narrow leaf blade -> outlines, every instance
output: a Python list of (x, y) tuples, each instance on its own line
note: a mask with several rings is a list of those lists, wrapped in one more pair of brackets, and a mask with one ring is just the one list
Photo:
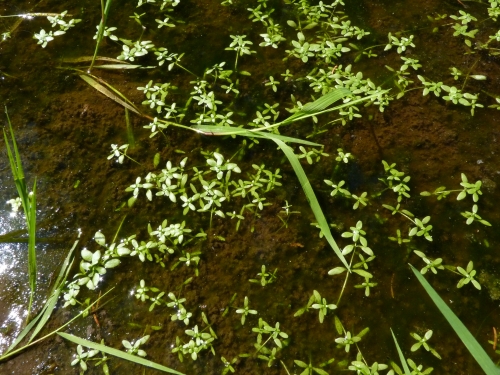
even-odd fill
[(452, 327), (471, 354), (487, 375), (500, 375), (500, 370), (491, 359), (475, 338), (466, 327), (448, 306), (444, 301), (422, 275), (421, 273), (410, 264), (411, 269), (434, 303), (438, 308)]
[(395, 335), (391, 328), (390, 328), (398, 353), (401, 363), (402, 363), (405, 374), (406, 375), (411, 375), (411, 372), (409, 368), (406, 360), (398, 343)]
[(140, 112), (135, 108), (128, 103), (127, 103), (109, 90), (101, 84), (92, 78), (86, 75), (81, 74), (83, 75), (79, 75), (80, 77), (92, 87), (106, 96), (124, 107), (134, 112), (135, 113), (140, 115)]
[(301, 165), (299, 160), (290, 147), (278, 139), (273, 139), (284, 153), (288, 159), (294, 170), (304, 191), (320, 228), (323, 234), (334, 251), (348, 270), (350, 270), (348, 263), (341, 252), (341, 251), (333, 238), (331, 234), (329, 226), (324, 215), (317, 199), (310, 183)]
[(71, 342), (112, 355), (117, 357), (123, 359), (145, 366), (161, 371), (179, 375), (185, 375), (182, 373), (167, 367), (143, 358), (100, 344), (77, 337), (67, 333), (61, 332), (57, 332), (60, 336)]

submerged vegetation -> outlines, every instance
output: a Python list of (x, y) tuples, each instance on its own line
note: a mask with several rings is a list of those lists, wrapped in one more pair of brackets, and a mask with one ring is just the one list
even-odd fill
[[(87, 196), (113, 191), (101, 208), (86, 201), (99, 227), (84, 227), (88, 237), (81, 248), (77, 240), (67, 255), (44, 305), (38, 306), (35, 318), (30, 313), (35, 293), (42, 293), (37, 283), (35, 242), (36, 200), (46, 193), (35, 186), (28, 192), (21, 161), (25, 149), (17, 146), (12, 123), (3, 135), (19, 197), (7, 201), (16, 212), (21, 204), (26, 218), (30, 293), (26, 325), (0, 357), (5, 363), (24, 350), (57, 334), (72, 344), (74, 353), (66, 365), (84, 373), (98, 366), (104, 374), (138, 364), (169, 373), (270, 373), (331, 374), (349, 371), (358, 374), (425, 374), (452, 371), (456, 342), (442, 326), (442, 321), (415, 281), (414, 274), (486, 374), (499, 374), (496, 327), (491, 351), (477, 315), (474, 320), (478, 335), (472, 335), (437, 293), (444, 293), (459, 305), (489, 306), (484, 294), (481, 268), (498, 266), (490, 251), (499, 241), (488, 228), (498, 226), (491, 178), (482, 181), (478, 172), (459, 161), (451, 170), (460, 180), (440, 176), (424, 164), (425, 158), (444, 162), (432, 145), (424, 147), (426, 155), (413, 164), (407, 146), (422, 147), (417, 139), (401, 145), (398, 152), (384, 151), (374, 125), (389, 123), (388, 116), (412, 107), (428, 107), (468, 121), (469, 125), (500, 108), (500, 95), (489, 82), (495, 78), (500, 32), (498, 27), (499, 3), (491, 0), (449, 15), (429, 12), (423, 24), (382, 33), (361, 16), (360, 6), (340, 0), (329, 2), (302, 0), (211, 1), (209, 9), (194, 10), (189, 0), (143, 0), (121, 7), (109, 0), (100, 2), (99, 17), (82, 9), (41, 11), (33, 9), (21, 14), (2, 14), (2, 18), (34, 19), (31, 44), (49, 54), (73, 45), (70, 34), (80, 32), (94, 44), (78, 46), (65, 53), (56, 70), (96, 102), (106, 100), (103, 111), (113, 111), (115, 133), (84, 140), (98, 143), (94, 171), (105, 165), (111, 172), (96, 175)], [(424, 46), (424, 38), (435, 35), (453, 45), (455, 66), (435, 69), (439, 48)], [(466, 249), (449, 249), (446, 241), (465, 245), (455, 237), (459, 231), (469, 234), (471, 243), (489, 253), (483, 257)], [(353, 148), (358, 126), (365, 126), (376, 146)], [(2, 35), (2, 44), (22, 43), (17, 20)], [(395, 308), (422, 312), (411, 323), (387, 310)], [(83, 101), (76, 117), (87, 120), (90, 111)], [(490, 74), (481, 70), (483, 59), (496, 66)], [(424, 127), (419, 122), (408, 124), (408, 132)], [(51, 318), (52, 312), (62, 310), (65, 318)], [(18, 78), (2, 70), (2, 80)], [(399, 294), (396, 298), (394, 278), (400, 279)], [(113, 311), (121, 323), (109, 323)], [(220, 26), (224, 19), (232, 24), (227, 29)], [(205, 18), (213, 22), (206, 34)], [(403, 291), (400, 280), (412, 285)], [(80, 178), (71, 187), (79, 190)]]

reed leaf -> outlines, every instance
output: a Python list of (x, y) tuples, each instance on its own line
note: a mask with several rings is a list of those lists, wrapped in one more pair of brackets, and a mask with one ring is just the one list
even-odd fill
[(399, 345), (395, 335), (391, 327), (390, 329), (395, 343), (396, 349), (397, 347), (398, 354), (404, 370), (404, 374), (407, 375), (411, 375), (411, 372), (408, 366), (407, 362)]
[(185, 375), (182, 373), (167, 367), (143, 358), (110, 347), (80, 338), (76, 336), (66, 333), (62, 332), (58, 332), (58, 336), (59, 335), (67, 340), (79, 345), (80, 345), (106, 353), (122, 359), (155, 369), (161, 371), (179, 375)]
[(94, 78), (87, 75), (81, 74), (80, 77), (92, 87), (106, 96), (121, 105), (139, 115), (141, 115), (140, 111), (133, 105), (130, 104), (123, 100), (116, 94), (111, 91), (100, 83), (95, 80)]
[(207, 125), (198, 125), (190, 127), (199, 133), (206, 135), (221, 136), (232, 135), (236, 135), (250, 137), (270, 139), (278, 139), (284, 142), (290, 142), (302, 144), (312, 146), (321, 146), (321, 144), (297, 138), (280, 135), (272, 133), (257, 131), (250, 129), (246, 129), (234, 127), (227, 126)]
[(124, 64), (109, 64), (107, 65), (94, 65), (93, 68), (98, 69), (118, 70), (123, 69), (130, 69), (149, 68), (155, 68), (153, 67), (144, 67), (140, 65)]
[(352, 93), (347, 89), (343, 88), (339, 88), (328, 93), (324, 95), (312, 102), (305, 104), (300, 110), (289, 117), (282, 122), (285, 123), (292, 122), (302, 118), (306, 115), (308, 116), (313, 115), (325, 109), (336, 101), (341, 99), (346, 96), (350, 95)]
[[(288, 118), (281, 122), (271, 125), (266, 128), (269, 129), (289, 124), (293, 122), (301, 120), (309, 117), (316, 116), (326, 113), (342, 109), (365, 101), (370, 100), (374, 101), (381, 93), (375, 94), (358, 99), (349, 101), (345, 103), (335, 106), (335, 107), (318, 110), (319, 106), (318, 107), (314, 106), (308, 107), (309, 104), (313, 104), (319, 101), (319, 104), (322, 104), (321, 97), (314, 102), (306, 104), (303, 108), (307, 106), (306, 111), (302, 110), (292, 115)], [(337, 91), (333, 91), (327, 95), (331, 94), (330, 101), (335, 97), (334, 93)], [(346, 96), (345, 89), (336, 89), (338, 90), (342, 90), (341, 95)], [(312, 111), (311, 108), (316, 108), (316, 111)], [(330, 104), (334, 103), (332, 101)]]
[(40, 322), (34, 330), (28, 342), (31, 343), (38, 333), (43, 328), (53, 312), (59, 298), (61, 292), (64, 287), (66, 280), (71, 269), (73, 264), (72, 256), (74, 251), (76, 247), (80, 240), (76, 240), (67, 255), (62, 265), (57, 278), (50, 291), (48, 300), (46, 302), (39, 316), (41, 315)]
[[(72, 57), (62, 59), (62, 62), (65, 63), (71, 64), (72, 63), (76, 63), (91, 62), (94, 57), (92, 56), (79, 56), (81, 57), (70, 58)], [(127, 65), (127, 64), (131, 65), (128, 62), (120, 60), (113, 58), (101, 56), (96, 56), (94, 61), (98, 61), (113, 62), (119, 64)]]
[(32, 342), (41, 329), (43, 328), (53, 312), (59, 296), (73, 263), (71, 260), (72, 255), (79, 241), (77, 240), (73, 245), (63, 263), (57, 278), (49, 294), (49, 297), (41, 311), (20, 333), (8, 349), (2, 354), (5, 355), (11, 351), (31, 332), (32, 328), (36, 325), (28, 342), (28, 344)]
[(28, 230), (28, 260), (29, 276), (30, 288), (31, 292), (30, 295), (30, 299), (28, 309), (28, 320), (29, 318), (29, 313), (31, 310), (34, 294), (36, 290), (37, 278), (37, 271), (36, 248), (36, 178), (35, 180), (32, 192), (28, 193), (29, 211), (27, 214)]
[(341, 252), (341, 251), (333, 238), (328, 224), (317, 199), (310, 183), (302, 167), (298, 158), (294, 153), (292, 149), (279, 139), (273, 137), (273, 140), (285, 154), (293, 168), (297, 176), (316, 219), (321, 230), (326, 239), (336, 254), (348, 270), (350, 270), (348, 263)]
[(106, 24), (109, 13), (110, 6), (112, 1), (110, 0), (106, 0), (106, 3), (104, 7), (103, 0), (101, 0), (101, 4), (102, 14), (101, 19), (98, 30), (96, 41), (96, 46), (89, 70), (90, 71), (91, 71), (94, 65), (97, 55), (99, 47), (100, 44), (104, 35), (105, 26)]
[(421, 273), (410, 264), (411, 269), (434, 303), (438, 308), (469, 351), (483, 370), (488, 375), (500, 375), (500, 370), (491, 359), (483, 348), (476, 339), (433, 288), (426, 280)]
[(21, 158), (8, 112), (6, 107), (5, 112), (8, 121), (10, 134), (12, 145), (12, 150), (6, 133), (4, 129), (4, 138), (10, 163), (15, 185), (22, 203), (24, 213), (28, 232), (28, 270), (30, 290), (30, 297), (27, 317), (28, 321), (36, 288), (37, 272), (36, 251), (36, 178), (35, 180), (32, 193), (29, 193), (26, 185), (24, 172)]
[(135, 139), (132, 126), (130, 119), (129, 112), (127, 108), (125, 108), (125, 118), (127, 133), (127, 141), (131, 148), (135, 147)]

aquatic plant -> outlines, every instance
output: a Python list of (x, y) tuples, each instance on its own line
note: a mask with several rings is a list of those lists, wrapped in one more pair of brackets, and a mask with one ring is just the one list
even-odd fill
[[(160, 285), (156, 279), (135, 275), (132, 293), (139, 305), (146, 303), (144, 314), (160, 314), (184, 334), (170, 339), (171, 350), (182, 362), (185, 357), (195, 361), (209, 350), (215, 355), (218, 339), (201, 305), (191, 299), (188, 288), (198, 288), (197, 281), (207, 276), (207, 259), (216, 246), (248, 232), (258, 235), (259, 221), (275, 217), (280, 230), (290, 228), (295, 218), (312, 223), (336, 254), (335, 259), (326, 254), (317, 273), (325, 276), (339, 295), (334, 305), (331, 292), (314, 285), (297, 292), (301, 298), (286, 300), (285, 309), (274, 316), (263, 315), (257, 296), (283, 288), (292, 278), (293, 266), (273, 268), (261, 257), (250, 263), (252, 271), (241, 277), (266, 288), (231, 285), (219, 316), (230, 321), (235, 331), (258, 316), (253, 325), (255, 351), (221, 356), (223, 374), (236, 371), (239, 361), (261, 360), (269, 367), (290, 364), (303, 374), (328, 374), (323, 368), (333, 363), (333, 359), (318, 365), (287, 357), (295, 333), (286, 320), (295, 303), (305, 303), (295, 314), (302, 323), (308, 320), (304, 313), (316, 309), (321, 324), (335, 324), (336, 333), (324, 335), (330, 343), (335, 343), (342, 359), (335, 362), (335, 371), (349, 370), (359, 374), (402, 373), (395, 363), (384, 364), (366, 359), (361, 350), (369, 329), (344, 328), (339, 317), (353, 301), (341, 297), (356, 292), (360, 300), (379, 298), (381, 290), (388, 291), (387, 276), (392, 274), (390, 290), (394, 299), (392, 280), (395, 272), (381, 247), (390, 242), (377, 233), (390, 233), (388, 240), (398, 244), (405, 262), (409, 256), (425, 263), (420, 273), (432, 276), (442, 270), (452, 271), (458, 288), (481, 289), (474, 260), (455, 260), (456, 266), (429, 244), (439, 237), (443, 222), (430, 208), (419, 206), (414, 193), (416, 183), (405, 163), (384, 160), (374, 174), (378, 182), (358, 188), (345, 169), (357, 161), (341, 140), (322, 145), (334, 124), (349, 125), (360, 119), (370, 120), (415, 89), (434, 100), (460, 106), (472, 115), (488, 103), (473, 81), (485, 81), (487, 76), (476, 70), (477, 63), (445, 67), (446, 75), (433, 75), (420, 54), (417, 31), (392, 31), (370, 45), (378, 36), (354, 24), (341, 0), (329, 3), (289, 0), (283, 13), (276, 2), (262, 0), (249, 4), (244, 15), (256, 30), (234, 28), (225, 35), (223, 51), (230, 51), (227, 61), (213, 60), (209, 66), (198, 66), (181, 46), (167, 45), (165, 34), (182, 26), (184, 13), (180, 0), (138, 0), (138, 11), (124, 18), (135, 27), (108, 25), (112, 2), (108, 0), (101, 5), (94, 55), (63, 61), (63, 71), (77, 75), (92, 88), (124, 108), (126, 137), (106, 146), (109, 165), (128, 172), (126, 184), (117, 188), (129, 194), (125, 202), (117, 202), (117, 211), (147, 214), (148, 225), (121, 233), (123, 223), (95, 232), (94, 243), (80, 250), (79, 270), (67, 280), (58, 280), (59, 293), (64, 286), (63, 307), (84, 309), (85, 316), (93, 305), (87, 295), (106, 284), (105, 276), (119, 271), (123, 263), (140, 262), (140, 267), (156, 267), (169, 275), (172, 285)], [(122, 340), (128, 353), (66, 334), (59, 334), (77, 345), (72, 364), (86, 371), (88, 363), (95, 362), (108, 372), (108, 353), (167, 372), (179, 372), (142, 360), (150, 331)], [(453, 15), (428, 15), (432, 27), (462, 40), (468, 53), (497, 54), (498, 33), (480, 33), (481, 23), (475, 15), (462, 11)], [(478, 204), (483, 183), (479, 180), (471, 184), (463, 172), (459, 190), (448, 190), (442, 186), (421, 196), (436, 196), (439, 201), (457, 192), (456, 208), (469, 226), (475, 222), (490, 226)], [(47, 16), (56, 31), (34, 33), (42, 48), (52, 48), (50, 41), (78, 23), (78, 19), (66, 21), (67, 12)], [(99, 72), (142, 71), (148, 69), (151, 75), (132, 85), (114, 83), (117, 76)], [(436, 329), (409, 333), (417, 341), (409, 350), (423, 348), (439, 358), (436, 350), (427, 343)], [(396, 342), (405, 374), (428, 374), (433, 369), (405, 358)], [(284, 64), (268, 71), (253, 66), (269, 49)], [(174, 143), (178, 134), (204, 140), (198, 149), (186, 149)], [(359, 63), (373, 58), (388, 69), (378, 76)], [(317, 258), (309, 244), (291, 243), (305, 257)], [(106, 37), (116, 57), (97, 56)], [(291, 190), (297, 180), (305, 194), (305, 207)], [(486, 13), (494, 20), (498, 15), (498, 4), (490, 0)], [(130, 116), (136, 115), (147, 135), (134, 130)], [(142, 93), (142, 108), (132, 103), (133, 91)], [(245, 292), (242, 307), (233, 306), (238, 293)], [(241, 8), (237, 1), (225, 0), (222, 6)], [(55, 293), (46, 310), (52, 311), (59, 295)], [(3, 33), (3, 42), (12, 40), (13, 30)], [(471, 197), (473, 206), (462, 207), (463, 199)], [(21, 197), (22, 207), (34, 208), (34, 197), (26, 205)], [(335, 199), (335, 213), (329, 208), (329, 199)], [(235, 228), (220, 230), (223, 222)], [(11, 199), (10, 204), (16, 208), (20, 201)], [(162, 218), (154, 214), (162, 205)], [(217, 283), (217, 275), (211, 275), (210, 283)], [(325, 172), (320, 177), (311, 167)], [(111, 241), (107, 233), (117, 230)], [(290, 202), (301, 211), (292, 211)], [(225, 315), (233, 307), (236, 314)], [(12, 136), (17, 161), (19, 156)]]

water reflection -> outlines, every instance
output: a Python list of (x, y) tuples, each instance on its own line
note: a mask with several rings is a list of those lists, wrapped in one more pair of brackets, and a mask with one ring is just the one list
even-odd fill
[[(5, 351), (20, 331), (24, 320), (26, 316), (26, 305), (29, 295), (27, 269), (27, 243), (0, 243), (0, 279), (2, 286), (0, 289), (0, 352)], [(20, 212), (15, 215), (5, 209), (0, 212), (0, 235), (5, 236), (9, 234), (23, 229), (24, 223), (23, 215)]]

